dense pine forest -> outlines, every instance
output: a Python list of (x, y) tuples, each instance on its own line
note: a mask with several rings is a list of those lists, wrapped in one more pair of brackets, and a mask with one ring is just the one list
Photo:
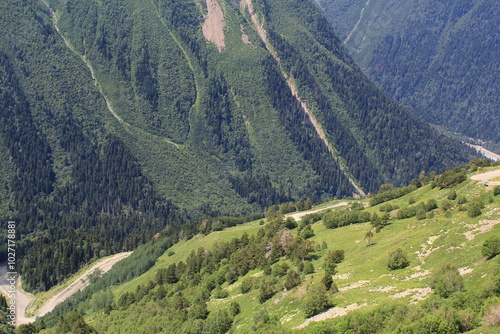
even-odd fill
[(220, 1), (225, 46), (218, 47), (204, 36), (203, 27), (209, 11), (205, 3), (192, 1), (105, 1), (83, 0), (20, 1), (10, 0), (0, 3), (0, 27), (5, 37), (0, 42), (0, 91), (1, 221), (17, 221), (19, 270), (27, 291), (45, 291), (98, 257), (133, 249), (161, 235), (174, 234), (172, 226), (187, 233), (205, 219), (231, 215), (242, 217), (284, 202), (324, 201), (357, 194), (357, 187), (367, 193), (376, 191), (382, 183), (407, 184), (422, 171), (439, 173), (474, 158), (473, 151), (431, 129), (371, 84), (345, 51), (326, 19), (310, 2), (255, 0), (253, 12), (242, 4)]

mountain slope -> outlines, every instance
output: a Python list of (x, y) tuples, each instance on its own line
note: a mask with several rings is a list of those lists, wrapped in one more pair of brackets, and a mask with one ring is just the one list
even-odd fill
[[(424, 333), (428, 329), (441, 328), (443, 332), (462, 333), (480, 327), (486, 334), (498, 330), (487, 318), (488, 310), (500, 303), (498, 256), (489, 258), (482, 251), (487, 240), (498, 238), (500, 223), (499, 208), (500, 194), (471, 179), (445, 186), (445, 181), (466, 171), (457, 169), (435, 178), (421, 177), (424, 186), (392, 200), (382, 192), (370, 200), (352, 201), (334, 209), (303, 217), (298, 227), (282, 216), (270, 217), (264, 225), (256, 221), (178, 242), (162, 255), (151, 270), (127, 283), (104, 292), (95, 287), (94, 293), (82, 294), (77, 301), (59, 308), (44, 321), (52, 327), (69, 309), (78, 309), (99, 333), (141, 332), (148, 333), (178, 332), (183, 333), (227, 332), (288, 333), (301, 329), (306, 333), (344, 333), (361, 328), (372, 333)], [(351, 215), (366, 215), (371, 222), (346, 224), (335, 227), (330, 222), (345, 216), (347, 211)], [(389, 255), (400, 248), (408, 262), (401, 268), (391, 270), (388, 266)], [(454, 286), (440, 287), (440, 271), (450, 267), (445, 280), (459, 282)], [(483, 207), (478, 216), (472, 217), (468, 209), (481, 201)], [(404, 216), (410, 208), (426, 208), (423, 215)], [(58, 332), (59, 325), (43, 333)], [(387, 199), (382, 204), (374, 200), (383, 197)], [(375, 222), (381, 218), (386, 221), (380, 226)], [(333, 267), (329, 259), (335, 258)], [(478, 168), (471, 164), (466, 168)]]
[(112, 0), (44, 1), (31, 2), (7, 0), (1, 4), (0, 26), (6, 37), (0, 41), (2, 121), (0, 153), (11, 161), (0, 170), (8, 184), (1, 192), (3, 217), (17, 221), (22, 259), (20, 266), (29, 290), (46, 290), (92, 259), (113, 253), (130, 250), (173, 225), (213, 216), (250, 214), (280, 202), (311, 199), (315, 202), (376, 190), (383, 183), (405, 184), (423, 170), (441, 171), (472, 158), (472, 150), (433, 131), (375, 88), (356, 67), (321, 14), (310, 4), (296, 1), (220, 2)]
[(350, 53), (368, 76), (381, 88), (425, 120), (445, 128), (449, 131), (488, 142), (498, 151), (500, 121), (497, 110), (499, 103), (499, 70), (496, 60), (498, 56), (498, 18), (500, 7), (497, 2), (464, 0), (458, 1), (401, 1), (373, 0), (365, 1), (321, 0), (317, 2), (341, 37)]

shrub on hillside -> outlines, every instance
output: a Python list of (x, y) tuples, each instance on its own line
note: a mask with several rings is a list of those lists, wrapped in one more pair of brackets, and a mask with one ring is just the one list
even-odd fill
[(431, 199), (427, 201), (424, 206), (426, 211), (428, 212), (432, 210), (437, 209), (438, 207), (437, 201), (435, 199)]
[(94, 329), (87, 324), (83, 318), (78, 312), (74, 311), (70, 311), (60, 320), (57, 326), (59, 333), (76, 333), (87, 334), (98, 333)]
[(386, 202), (393, 199), (399, 198), (407, 194), (412, 192), (417, 189), (417, 187), (413, 185), (412, 185), (400, 188), (396, 188), (380, 192), (375, 195), (370, 201), (370, 206), (374, 206), (384, 202)]
[(457, 203), (460, 205), (462, 205), (468, 202), (467, 198), (463, 195), (459, 197), (458, 198)]
[(275, 264), (272, 268), (272, 275), (274, 276), (281, 277), (287, 274), (289, 267), (287, 263), (285, 262)]
[(488, 258), (492, 258), (500, 254), (500, 237), (496, 236), (492, 236), (484, 242), (482, 249), (482, 255)]
[(306, 275), (314, 273), (315, 271), (314, 265), (310, 262), (309, 261), (305, 263), (303, 273)]
[(470, 203), (469, 204), (467, 207), (467, 213), (469, 217), (473, 218), (481, 215), (482, 213), (482, 211), (481, 210), (483, 205), (479, 202), (478, 201), (474, 201)]
[(390, 212), (399, 208), (398, 206), (393, 205), (389, 203), (382, 205), (379, 209), (380, 212)]
[(223, 289), (222, 289), (219, 287), (218, 287), (214, 290), (213, 294), (213, 298), (218, 299), (223, 299), (227, 298), (229, 294), (227, 290)]
[(329, 261), (337, 264), (342, 262), (345, 258), (345, 251), (341, 249), (336, 249), (338, 250), (333, 250), (328, 252), (325, 257), (325, 261)]
[(315, 234), (313, 230), (310, 225), (306, 225), (302, 230), (300, 233), (300, 235), (303, 239), (307, 239), (312, 237), (316, 235)]
[(296, 228), (298, 226), (294, 218), (291, 217), (287, 217), (284, 223), (284, 226), (289, 229), (291, 230)]
[(276, 281), (268, 277), (265, 277), (261, 282), (259, 292), (259, 303), (263, 303), (273, 296), (276, 292), (275, 287), (275, 283)]
[(447, 211), (451, 209), (453, 205), (452, 204), (451, 202), (447, 201), (443, 201), (441, 204), (441, 210), (443, 211)]
[(330, 229), (336, 228), (353, 224), (361, 223), (369, 221), (371, 217), (369, 212), (361, 211), (352, 211), (344, 210), (342, 211), (336, 211), (328, 213), (323, 217), (323, 222), (326, 227)]
[(388, 225), (388, 220), (389, 222), (390, 214), (387, 212), (385, 212), (380, 216), (375, 213), (374, 212), (371, 218), (371, 225), (375, 228), (377, 233), (380, 232), (381, 229)]
[(323, 284), (316, 284), (307, 290), (307, 294), (305, 298), (304, 305), (304, 313), (307, 318), (311, 317), (326, 310), (327, 308), (331, 307), (331, 303), (329, 300), (326, 288)]
[(225, 310), (219, 309), (220, 310), (215, 310), (209, 314), (203, 325), (203, 333), (225, 333), (229, 331), (232, 325), (233, 320), (229, 313)]
[(400, 247), (398, 249), (394, 251), (389, 253), (389, 258), (387, 264), (387, 265), (390, 270), (394, 270), (406, 268), (409, 264), (409, 260), (408, 259)]
[(446, 188), (448, 188), (459, 184), (466, 180), (466, 170), (461, 168), (454, 168), (456, 169), (446, 171), (442, 175), (438, 177), (437, 183), (441, 189)]
[(302, 280), (301, 279), (300, 275), (295, 270), (291, 270), (286, 277), (286, 279), (284, 285), (287, 290), (289, 290), (300, 284)]
[(232, 301), (230, 304), (230, 308), (229, 310), (232, 317), (233, 315), (233, 317), (237, 315), (241, 312), (241, 307), (239, 303), (237, 302)]
[(351, 210), (355, 210), (360, 211), (364, 210), (364, 206), (363, 204), (358, 202), (353, 202), (351, 206)]
[(332, 286), (333, 282), (332, 276), (327, 273), (326, 272), (322, 279), (322, 282), (325, 287), (326, 290), (330, 290), (331, 286)]
[(241, 291), (243, 294), (247, 293), (252, 290), (252, 289), (254, 285), (254, 280), (252, 277), (248, 277), (243, 280), (240, 287)]
[(494, 187), (493, 189), (493, 193), (496, 197), (496, 195), (500, 195), (500, 185), (499, 187), (498, 185)]
[(448, 195), (447, 198), (450, 200), (455, 200), (457, 198), (457, 194), (455, 190), (451, 190)]
[(302, 217), (301, 222), (303, 224), (309, 225), (314, 223), (322, 219), (323, 218), (323, 214), (318, 212), (319, 213), (314, 213), (308, 214)]
[(330, 275), (334, 275), (337, 273), (337, 269), (336, 271), (337, 266), (335, 263), (329, 262), (325, 260), (323, 267), (324, 271)]
[(447, 298), (454, 293), (459, 291), (463, 289), (463, 277), (459, 273), (456, 267), (450, 264), (445, 264), (438, 267), (435, 271), (432, 278), (431, 287), (436, 294), (444, 298)]
[(416, 215), (417, 209), (415, 206), (409, 206), (400, 209), (397, 214), (397, 219), (405, 219), (413, 217)]

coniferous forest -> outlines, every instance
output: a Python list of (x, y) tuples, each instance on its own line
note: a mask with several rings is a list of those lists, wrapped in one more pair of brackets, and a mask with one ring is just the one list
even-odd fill
[(413, 2), (407, 1), (394, 2), (383, 0), (373, 0), (368, 5), (362, 0), (349, 1), (343, 0), (321, 0), (317, 3), (344, 43), (345, 47), (367, 75), (382, 89), (423, 119), (463, 139), (485, 144), (494, 151), (499, 151), (499, 132), (500, 120), (497, 112), (499, 89), (497, 59), (499, 31), (496, 23), (500, 9), (496, 3), (489, 1), (450, 0)]

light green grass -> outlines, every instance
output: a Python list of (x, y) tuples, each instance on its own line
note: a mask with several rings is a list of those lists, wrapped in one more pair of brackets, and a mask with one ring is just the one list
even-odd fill
[(116, 299), (125, 292), (134, 292), (139, 285), (143, 285), (154, 279), (158, 269), (166, 268), (171, 264), (186, 260), (190, 253), (197, 250), (201, 247), (209, 249), (217, 242), (226, 242), (238, 237), (241, 237), (244, 233), (255, 234), (261, 227), (258, 220), (226, 229), (222, 231), (213, 232), (206, 236), (200, 234), (188, 240), (181, 240), (170, 248), (163, 255), (159, 257), (155, 265), (144, 274), (132, 280), (126, 284), (119, 286), (114, 290), (115, 298)]
[[(366, 311), (383, 304), (394, 302), (412, 303), (417, 302), (415, 289), (424, 289), (430, 286), (433, 271), (447, 261), (458, 268), (473, 270), (464, 276), (465, 289), (480, 292), (487, 281), (491, 279), (499, 259), (486, 260), (481, 253), (481, 248), (485, 240), (493, 235), (500, 235), (500, 224), (495, 225), (491, 230), (477, 234), (470, 241), (464, 234), (483, 221), (500, 221), (500, 196), (495, 196), (491, 202), (485, 200), (485, 206), (480, 217), (470, 218), (465, 211), (459, 211), (455, 201), (451, 201), (454, 208), (447, 213), (438, 209), (434, 210), (434, 217), (419, 221), (415, 218), (401, 220), (391, 219), (390, 224), (374, 235), (371, 246), (367, 246), (363, 235), (372, 228), (369, 222), (335, 229), (327, 229), (320, 221), (313, 225), (315, 236), (310, 239), (319, 245), (326, 243), (328, 248), (313, 253), (313, 264), (317, 272), (304, 276), (301, 285), (289, 291), (281, 290), (263, 304), (258, 301), (258, 289), (242, 294), (240, 288), (241, 283), (246, 277), (264, 275), (259, 269), (251, 271), (231, 285), (224, 283), (221, 288), (229, 292), (229, 297), (222, 299), (211, 299), (207, 309), (228, 308), (231, 301), (240, 303), (241, 313), (234, 318), (233, 328), (236, 334), (250, 332), (256, 314), (263, 310), (287, 328), (294, 328), (306, 320), (304, 313), (304, 298), (310, 285), (321, 281), (324, 274), (323, 257), (329, 250), (340, 249), (345, 250), (345, 259), (338, 267), (334, 281), (341, 291), (333, 295), (332, 301), (335, 306), (344, 307), (357, 303), (365, 305), (360, 309)], [(113, 290), (116, 301), (123, 293), (135, 291), (138, 285), (143, 285), (154, 279), (157, 270), (186, 259), (190, 253), (202, 247), (209, 250), (216, 242), (226, 242), (245, 233), (254, 234), (261, 228), (257, 220), (204, 236), (199, 235), (187, 240), (182, 240), (167, 251), (147, 273)], [(434, 199), (440, 204), (447, 199), (450, 189), (432, 188), (428, 185), (398, 199), (388, 202), (401, 208), (406, 206), (412, 197), (416, 204)], [(484, 188), (469, 180), (453, 188), (459, 196), (465, 194), (469, 200), (476, 197), (486, 199), (489, 195)], [(410, 260), (410, 265), (405, 269), (390, 271), (387, 266), (388, 253), (400, 247)], [(490, 327), (482, 327), (477, 333), (493, 333)], [(379, 205), (365, 209), (370, 213), (379, 212)], [(329, 202), (312, 209), (325, 207), (336, 202)], [(396, 294), (405, 292), (409, 294), (396, 299)], [(287, 260), (290, 268), (295, 266)], [(418, 253), (426, 255), (419, 258)]]

